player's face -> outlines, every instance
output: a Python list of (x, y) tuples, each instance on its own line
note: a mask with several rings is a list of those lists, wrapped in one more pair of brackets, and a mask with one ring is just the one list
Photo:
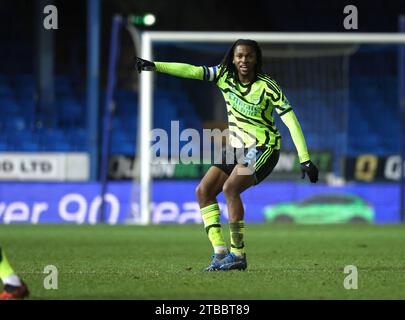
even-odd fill
[(256, 52), (252, 47), (245, 45), (238, 45), (234, 50), (233, 62), (239, 75), (243, 78), (249, 78), (253, 77), (255, 71), (255, 67), (257, 62)]

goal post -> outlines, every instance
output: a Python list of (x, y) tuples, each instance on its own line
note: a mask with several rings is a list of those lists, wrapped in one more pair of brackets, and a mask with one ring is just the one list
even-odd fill
[[(296, 33), (262, 32), (196, 32), (144, 31), (141, 35), (141, 58), (149, 60), (153, 60), (153, 45), (157, 43), (168, 43), (179, 42), (186, 43), (211, 42), (232, 43), (240, 38), (253, 39), (261, 43), (327, 44), (405, 44), (405, 34), (389, 33)], [(152, 124), (153, 98), (153, 72), (142, 72), (140, 80), (141, 81), (139, 98), (140, 112), (140, 150), (139, 154), (140, 158), (140, 224), (149, 224), (151, 221), (151, 209), (150, 205), (151, 193), (151, 158), (150, 147)]]
[[(399, 109), (400, 121), (401, 125), (400, 130), (400, 151), (401, 165), (400, 192), (400, 212), (401, 222), (405, 224), (405, 164), (404, 166), (405, 160), (405, 45), (403, 44), (399, 47), (398, 64), (398, 69), (399, 75), (398, 87)], [(399, 28), (402, 33), (405, 34), (405, 15), (399, 16)]]
[[(140, 82), (139, 106), (140, 136), (140, 190), (140, 224), (149, 224), (151, 220), (151, 210), (150, 206), (151, 192), (151, 157), (150, 146), (152, 125), (153, 113), (153, 72), (141, 72)], [(152, 47), (153, 43), (150, 38), (148, 32), (143, 32), (141, 39), (141, 56), (145, 59), (152, 60)]]

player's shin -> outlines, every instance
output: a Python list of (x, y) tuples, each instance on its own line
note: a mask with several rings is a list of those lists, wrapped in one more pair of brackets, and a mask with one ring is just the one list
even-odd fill
[(240, 221), (231, 222), (229, 223), (230, 229), (231, 249), (231, 253), (237, 254), (238, 255), (242, 255), (245, 253), (244, 238), (244, 221), (242, 220)]
[(201, 209), (202, 217), (207, 234), (216, 254), (226, 254), (228, 251), (225, 240), (223, 235), (221, 226), (220, 221), (220, 212), (219, 208), (218, 203), (214, 203)]

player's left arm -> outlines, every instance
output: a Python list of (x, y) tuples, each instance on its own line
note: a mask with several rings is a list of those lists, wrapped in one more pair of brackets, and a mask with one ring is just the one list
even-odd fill
[(318, 180), (318, 170), (316, 166), (311, 162), (305, 139), (299, 122), (290, 104), (285, 96), (277, 86), (279, 90), (278, 95), (274, 91), (272, 97), (279, 97), (278, 101), (273, 101), (274, 106), (282, 121), (288, 128), (294, 144), (298, 153), (299, 160), (301, 165), (302, 178), (305, 178), (305, 173), (307, 174), (311, 182), (316, 183)]

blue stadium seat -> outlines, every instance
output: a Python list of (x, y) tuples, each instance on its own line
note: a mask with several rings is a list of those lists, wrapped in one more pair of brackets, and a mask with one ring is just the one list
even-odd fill
[(38, 142), (37, 135), (31, 131), (27, 129), (20, 130), (16, 129), (10, 129), (5, 135), (5, 142), (7, 140), (8, 150), (13, 151), (25, 151), (27, 148), (34, 151), (39, 150), (37, 143)]
[(88, 137), (87, 130), (83, 128), (76, 127), (72, 127), (66, 129), (65, 135), (73, 151), (86, 151), (88, 146)]
[(7, 143), (6, 143), (2, 141), (0, 141), (0, 151), (3, 152), (9, 151), (9, 149)]
[(34, 100), (36, 91), (35, 86), (34, 84), (29, 84), (27, 85), (23, 85), (19, 86), (14, 89), (15, 95), (19, 98), (30, 99)]
[(30, 152), (30, 151), (34, 152), (35, 151), (41, 151), (40, 146), (37, 142), (31, 141), (22, 141), (18, 146), (18, 151)]
[(8, 84), (4, 84), (0, 83), (0, 97), (3, 98), (10, 98), (14, 97), (14, 93), (12, 89)]
[(112, 132), (111, 140), (110, 149), (111, 154), (117, 154), (134, 155), (135, 153), (135, 145), (136, 141), (134, 141), (125, 131), (121, 131), (117, 130)]
[(2, 110), (6, 110), (18, 108), (18, 101), (12, 96), (0, 96), (0, 106)]
[(69, 143), (68, 141), (48, 141), (46, 145), (42, 145), (42, 149), (43, 151), (62, 152), (69, 152), (74, 151), (72, 147)]
[(80, 125), (84, 125), (86, 120), (86, 116), (85, 107), (81, 105), (78, 101), (71, 97), (67, 98), (62, 98), (56, 102), (56, 104), (58, 111), (58, 116), (59, 124), (63, 127), (72, 127)]
[(41, 150), (48, 151), (68, 151), (71, 149), (64, 132), (62, 130), (54, 128), (55, 129), (46, 129), (48, 128), (41, 130), (38, 131), (39, 143)]
[(18, 101), (20, 107), (20, 111), (22, 115), (26, 120), (29, 124), (30, 123), (34, 122), (36, 114), (36, 104), (34, 100), (33, 99), (22, 97), (24, 98), (20, 98)]
[(71, 81), (68, 76), (64, 75), (59, 75), (55, 76), (55, 93), (57, 97), (73, 97), (74, 95), (74, 90)]
[(2, 121), (3, 125), (2, 126), (4, 130), (11, 131), (22, 131), (26, 129), (27, 125), (25, 120), (24, 117), (16, 115), (8, 115), (4, 117), (3, 116)]

